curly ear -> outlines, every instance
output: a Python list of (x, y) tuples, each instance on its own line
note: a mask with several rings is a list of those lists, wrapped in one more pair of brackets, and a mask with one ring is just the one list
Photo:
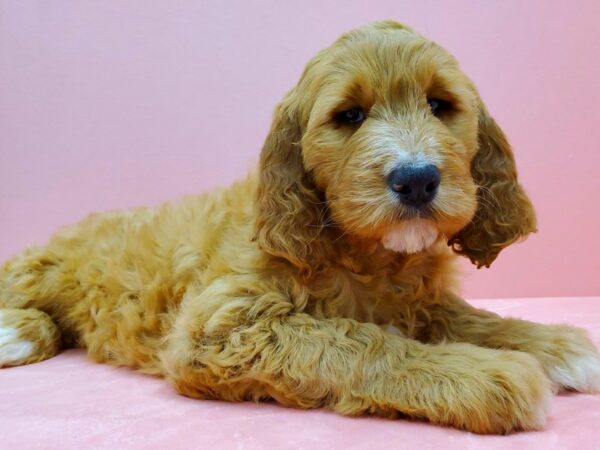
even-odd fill
[(302, 134), (295, 90), (292, 90), (276, 109), (273, 124), (261, 152), (259, 168), (259, 182), (255, 200), (255, 239), (263, 251), (275, 256), (285, 258), (299, 268), (302, 273), (309, 275), (318, 263), (320, 248), (319, 236), (323, 226), (323, 200), (315, 189), (309, 175), (304, 168), (300, 143)]
[(471, 164), (471, 174), (478, 187), (478, 208), (472, 221), (456, 235), (450, 239), (449, 244), (457, 253), (467, 256), (478, 268), (489, 267), (502, 249), (536, 230), (536, 217), (531, 203), (518, 181), (514, 157), (504, 134), (480, 101), (480, 109), (478, 129), (478, 150)]

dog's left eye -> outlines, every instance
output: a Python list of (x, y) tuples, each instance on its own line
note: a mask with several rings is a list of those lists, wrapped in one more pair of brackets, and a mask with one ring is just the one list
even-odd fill
[(448, 101), (436, 98), (429, 98), (427, 101), (434, 116), (438, 116), (445, 112), (452, 110), (452, 104)]
[(336, 118), (339, 122), (351, 124), (361, 123), (365, 120), (365, 116), (364, 111), (360, 108), (356, 107), (341, 112), (336, 114)]

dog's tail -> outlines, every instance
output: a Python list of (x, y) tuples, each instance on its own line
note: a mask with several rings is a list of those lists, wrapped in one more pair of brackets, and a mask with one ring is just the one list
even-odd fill
[(49, 315), (41, 310), (43, 303), (40, 299), (43, 295), (41, 283), (44, 271), (34, 263), (35, 258), (34, 251), (29, 251), (0, 266), (0, 367), (17, 366), (41, 361), (50, 358), (59, 352), (61, 345), (61, 335), (58, 327)]

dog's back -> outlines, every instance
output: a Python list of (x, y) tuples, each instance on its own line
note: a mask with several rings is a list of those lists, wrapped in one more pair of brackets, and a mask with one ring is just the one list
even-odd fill
[(194, 282), (202, 284), (205, 279), (221, 275), (229, 269), (215, 255), (222, 254), (224, 245), (233, 238), (228, 236), (230, 230), (239, 242), (249, 241), (251, 199), (253, 179), (249, 178), (225, 190), (217, 190), (206, 195), (190, 197), (158, 207), (94, 214), (73, 226), (66, 227), (54, 236), (46, 246), (31, 248), (4, 264), (0, 270), (0, 366), (20, 365), (46, 359), (56, 354), (61, 346), (84, 346), (95, 360), (136, 367), (146, 372), (160, 373), (160, 366), (157, 361), (161, 339), (167, 334), (187, 286)]

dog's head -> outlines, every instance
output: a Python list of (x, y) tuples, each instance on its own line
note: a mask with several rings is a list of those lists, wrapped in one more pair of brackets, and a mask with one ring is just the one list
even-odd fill
[(380, 22), (345, 34), (330, 47), (318, 53), (308, 64), (299, 82), (278, 106), (272, 127), (261, 154), (259, 187), (256, 200), (256, 238), (265, 252), (287, 259), (299, 267), (310, 271), (323, 253), (323, 227), (334, 226), (344, 234), (379, 241), (385, 247), (397, 252), (412, 253), (424, 250), (443, 237), (456, 252), (468, 256), (478, 267), (490, 265), (504, 247), (535, 230), (535, 217), (531, 204), (518, 183), (514, 157), (503, 133), (488, 113), (473, 84), (461, 71), (455, 59), (439, 46), (406, 27), (392, 22)]

